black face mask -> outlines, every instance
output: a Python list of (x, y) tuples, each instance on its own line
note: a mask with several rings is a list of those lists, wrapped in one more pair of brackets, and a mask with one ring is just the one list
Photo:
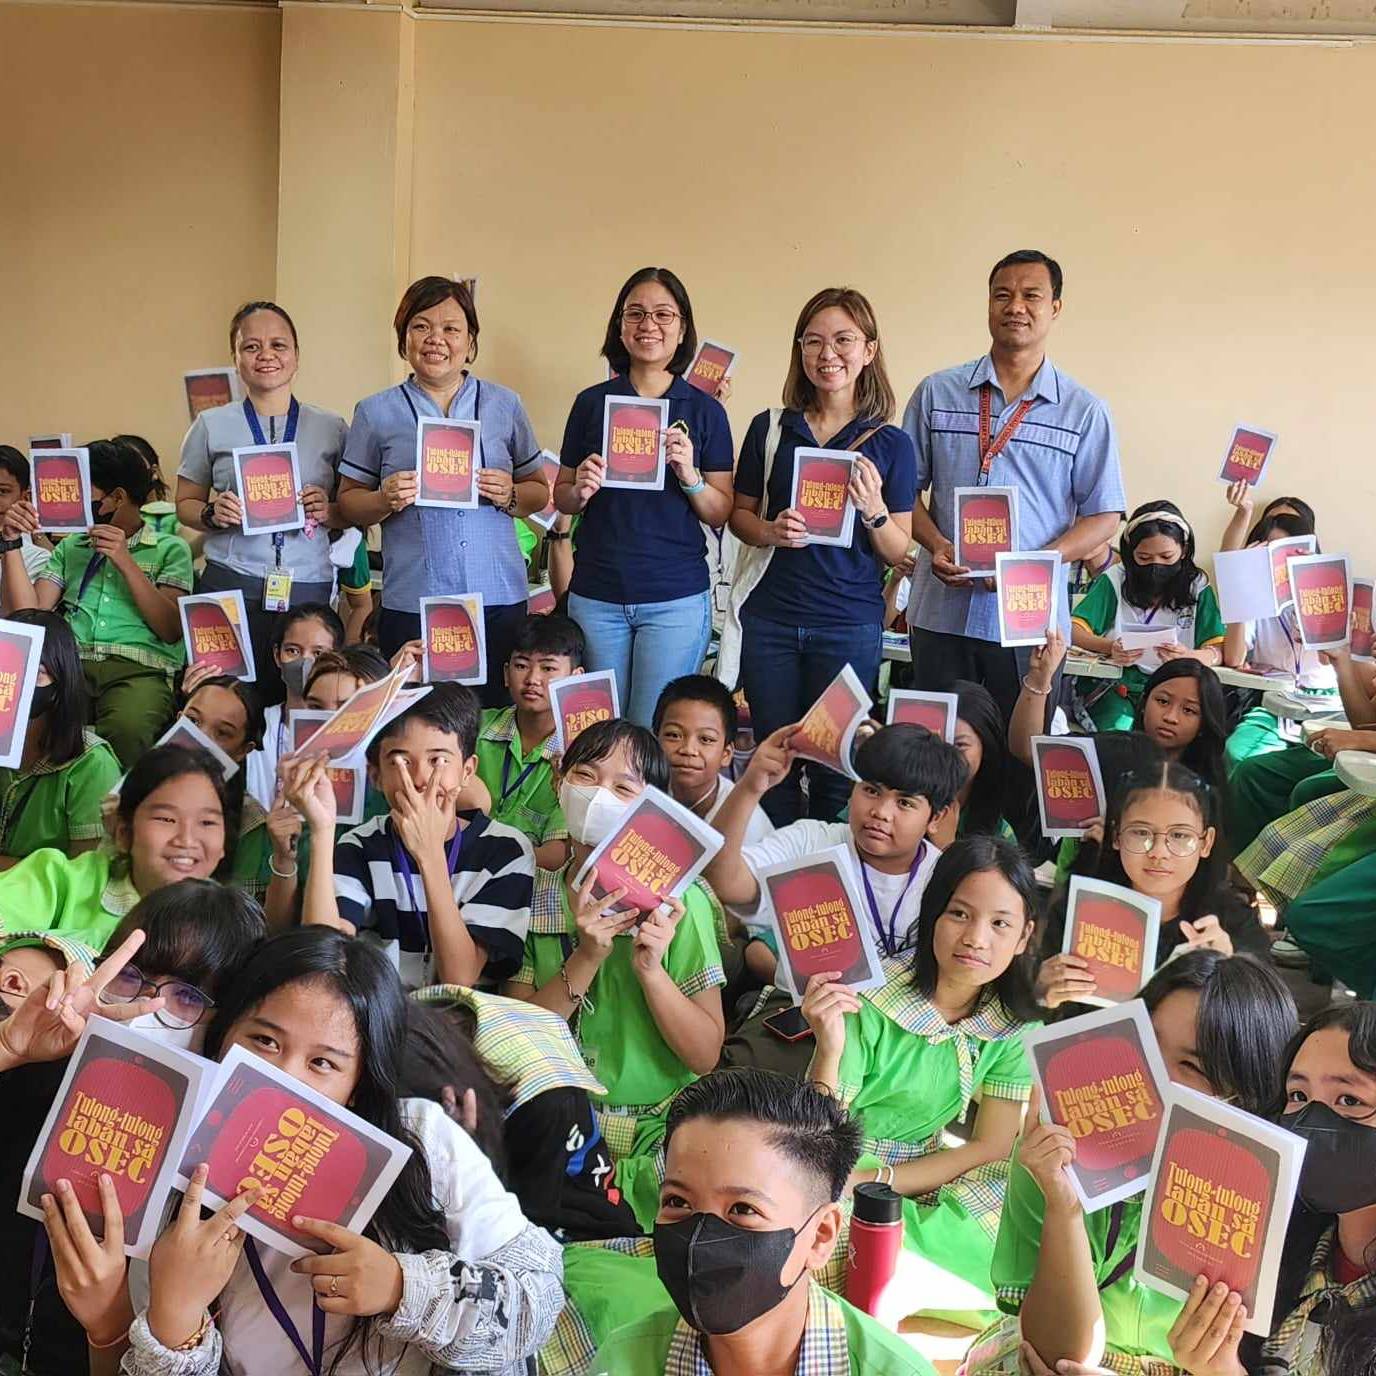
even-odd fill
[(103, 512), (98, 505), (93, 510), (93, 524), (98, 525), (107, 525), (113, 522), (115, 513), (113, 510), (109, 512)]
[(1345, 1214), (1376, 1204), (1376, 1127), (1344, 1118), (1327, 1105), (1312, 1100), (1296, 1113), (1281, 1116), (1279, 1125), (1305, 1139), (1307, 1146), (1302, 1166), (1298, 1192), (1303, 1202), (1316, 1213)]
[(685, 1320), (698, 1332), (714, 1335), (732, 1334), (778, 1306), (806, 1272), (804, 1267), (789, 1285), (781, 1283), (780, 1272), (794, 1250), (798, 1234), (796, 1230), (752, 1231), (736, 1227), (714, 1214), (698, 1213), (673, 1224), (655, 1224), (654, 1244), (658, 1276)]
[(57, 695), (57, 684), (48, 684), (35, 686), (30, 711), (31, 717), (40, 717), (49, 712), (55, 703)]
[(1183, 561), (1178, 560), (1168, 564), (1138, 565), (1136, 571), (1137, 580), (1155, 596), (1159, 596), (1166, 591), (1170, 584), (1180, 573)]

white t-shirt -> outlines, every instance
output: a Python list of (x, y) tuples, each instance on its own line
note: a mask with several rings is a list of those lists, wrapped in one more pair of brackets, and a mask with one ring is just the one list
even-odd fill
[[(880, 930), (874, 932), (882, 954), (890, 932), (893, 936), (893, 952), (907, 948), (909, 931), (917, 921), (925, 888), (941, 851), (929, 841), (923, 840), (918, 857), (918, 868), (908, 888), (908, 872), (891, 875), (863, 863), (855, 847), (853, 834), (848, 822), (826, 823), (805, 818), (778, 830), (757, 843), (743, 847), (742, 857), (752, 873), (785, 860), (802, 860), (832, 846), (846, 845), (856, 865), (856, 878), (868, 877), (877, 907)], [(769, 928), (767, 901), (762, 890), (759, 903), (745, 923), (752, 932)]]
[[(444, 1216), (453, 1252), (464, 1261), (477, 1262), (512, 1242), (528, 1225), (516, 1198), (502, 1187), (485, 1156), (462, 1129), (432, 1100), (401, 1100), (402, 1119), (419, 1140), (429, 1165), (436, 1203)], [(240, 1259), (220, 1300), (219, 1326), (224, 1340), (225, 1368), (235, 1376), (256, 1376), (302, 1371), (302, 1360), (261, 1297), (246, 1258)], [(291, 1257), (260, 1243), (258, 1250), (266, 1275), (309, 1349), (311, 1338), (312, 1278), (291, 1272)], [(385, 1340), (380, 1351), (375, 1343), (368, 1346), (374, 1363), (366, 1367), (357, 1345), (338, 1369), (338, 1376), (429, 1376), (431, 1361), (420, 1349)], [(346, 1315), (327, 1315), (325, 1332), (324, 1369), (331, 1372), (332, 1351), (346, 1338), (353, 1319)]]
[(271, 810), (277, 787), (277, 768), (281, 755), (287, 752), (287, 735), (283, 720), (284, 704), (277, 704), (266, 708), (263, 747), (250, 753), (245, 763), (245, 786), (247, 793), (256, 799), (265, 810)]
[(1313, 692), (1337, 690), (1336, 673), (1332, 666), (1321, 663), (1318, 652), (1303, 648), (1293, 608), (1287, 608), (1283, 615), (1247, 623), (1245, 631), (1249, 662), (1256, 669), (1274, 669), (1295, 675), (1297, 687)]
[[(747, 823), (744, 839), (744, 845), (749, 846), (775, 833), (775, 827), (761, 807), (756, 804)], [(712, 823), (736, 785), (736, 781), (723, 776), (719, 779), (716, 799), (705, 818), (708, 823)]]

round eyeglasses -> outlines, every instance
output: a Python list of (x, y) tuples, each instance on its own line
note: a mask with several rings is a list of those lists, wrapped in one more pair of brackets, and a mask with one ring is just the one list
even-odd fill
[(1197, 853), (1204, 838), (1203, 834), (1184, 827), (1171, 828), (1163, 831), (1155, 830), (1144, 825), (1133, 825), (1121, 829), (1119, 833), (1119, 844), (1121, 849), (1134, 855), (1148, 855), (1155, 849), (1158, 840), (1164, 840), (1166, 849), (1177, 858), (1187, 858)]
[(99, 995), (100, 1002), (109, 1005), (127, 1004), (144, 997), (162, 997), (165, 1005), (153, 1015), (166, 1027), (184, 1029), (196, 1026), (214, 1010), (214, 1001), (196, 986), (181, 980), (170, 979), (155, 983), (149, 980), (134, 965), (127, 965), (110, 980)]

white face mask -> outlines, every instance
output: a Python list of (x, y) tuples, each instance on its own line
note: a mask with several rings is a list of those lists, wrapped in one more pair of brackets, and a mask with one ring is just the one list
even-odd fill
[(575, 841), (588, 846), (595, 846), (611, 834), (621, 820), (630, 804), (606, 788), (565, 782), (561, 785), (559, 799), (570, 837)]
[(176, 1049), (192, 1051), (199, 1054), (203, 1047), (206, 1025), (204, 1021), (190, 1028), (169, 1027), (160, 1022), (155, 1013), (145, 1013), (125, 1023), (125, 1027), (138, 1031)]

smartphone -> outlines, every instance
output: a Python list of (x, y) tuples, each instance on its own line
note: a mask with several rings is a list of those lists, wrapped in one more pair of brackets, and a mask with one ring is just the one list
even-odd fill
[(771, 1015), (763, 1020), (763, 1025), (775, 1035), (788, 1042), (800, 1041), (813, 1036), (813, 1031), (802, 1014), (801, 1007), (796, 1005)]

